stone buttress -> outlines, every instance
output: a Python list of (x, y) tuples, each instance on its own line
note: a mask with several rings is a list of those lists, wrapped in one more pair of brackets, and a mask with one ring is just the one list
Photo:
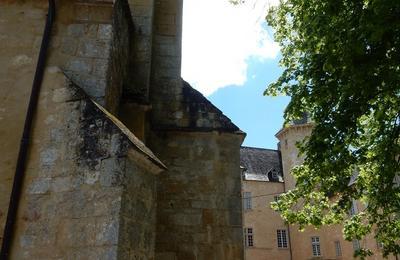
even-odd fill
[[(35, 122), (12, 250), (12, 258), (19, 259), (207, 259), (243, 259), (239, 151), (245, 134), (202, 95), (181, 79), (182, 0), (57, 0), (57, 16)], [(0, 136), (1, 140), (0, 177), (0, 232), (4, 227), (19, 141), (47, 10), (47, 0), (34, 1), (8, 1), (0, 3)]]

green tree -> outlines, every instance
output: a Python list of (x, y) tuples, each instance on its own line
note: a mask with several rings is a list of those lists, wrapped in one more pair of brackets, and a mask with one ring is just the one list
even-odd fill
[[(268, 87), (264, 94), (271, 95), (283, 94), (291, 96), (291, 101), (286, 110), (285, 117), (287, 121), (300, 117), (307, 110), (315, 124), (311, 136), (299, 145), (300, 150), (305, 156), (304, 164), (294, 169), (293, 173), (297, 181), (295, 189), (285, 194), (279, 202), (273, 205), (289, 223), (296, 223), (303, 227), (311, 224), (318, 227), (325, 224), (344, 223), (344, 235), (347, 240), (360, 239), (371, 232), (383, 246), (384, 254), (400, 254), (400, 188), (395, 178), (399, 178), (400, 132), (400, 0), (282, 0), (280, 5), (271, 9), (267, 16), (268, 24), (273, 27), (275, 39), (281, 46), (282, 57), (280, 63), (284, 70), (279, 79)], [(358, 200), (364, 203), (366, 208), (350, 218), (348, 214), (353, 200)], [(361, 249), (356, 254), (362, 257), (371, 253), (368, 249)], [(356, 175), (354, 183), (349, 181)]]

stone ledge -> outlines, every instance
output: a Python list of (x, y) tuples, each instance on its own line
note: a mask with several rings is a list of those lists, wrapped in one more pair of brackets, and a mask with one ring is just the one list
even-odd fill
[(167, 169), (167, 167), (154, 155), (152, 151), (133, 134), (120, 120), (115, 117), (103, 107), (88, 96), (85, 91), (70, 79), (66, 76), (70, 83), (69, 86), (73, 89), (72, 93), (71, 100), (88, 100), (91, 104), (95, 106), (95, 110), (96, 110), (109, 120), (114, 126), (118, 128), (121, 132), (130, 142), (133, 146), (133, 148), (148, 160), (154, 164), (158, 167), (160, 171)]

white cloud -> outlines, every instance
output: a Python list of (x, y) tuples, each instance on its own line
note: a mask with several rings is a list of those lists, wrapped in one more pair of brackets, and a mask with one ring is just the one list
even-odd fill
[(264, 19), (269, 5), (276, 5), (280, 0), (247, 0), (244, 4), (237, 6), (230, 4), (228, 0), (184, 0), (183, 33), (183, 44), (182, 77), (205, 95), (209, 95), (219, 88), (232, 84), (241, 85), (245, 83), (247, 74), (247, 59), (252, 56), (262, 59), (275, 58), (279, 51), (278, 45), (272, 41), (272, 37), (263, 27)]

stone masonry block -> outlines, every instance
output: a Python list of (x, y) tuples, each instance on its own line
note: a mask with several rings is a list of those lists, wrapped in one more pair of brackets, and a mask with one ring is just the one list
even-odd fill
[(173, 25), (176, 24), (176, 16), (172, 14), (161, 14), (160, 16), (159, 14), (158, 20), (157, 18), (159, 24), (169, 25)]
[(172, 223), (174, 223), (174, 225), (191, 226), (201, 225), (202, 221), (202, 214), (184, 214), (180, 213), (172, 216)]
[(106, 59), (94, 59), (93, 64), (93, 74), (98, 76), (105, 77), (106, 77), (107, 72), (109, 63), (110, 62)]
[(45, 11), (41, 9), (29, 9), (31, 10), (26, 10), (23, 14), (26, 20), (27, 19), (34, 19), (43, 20), (46, 15)]
[[(53, 102), (59, 103), (61, 102), (65, 102), (71, 99), (71, 89), (66, 87), (67, 88), (60, 88), (54, 89), (52, 99)], [(52, 140), (56, 142), (61, 142), (63, 137), (62, 135), (61, 137), (62, 132), (57, 132), (56, 133), (54, 128), (52, 131), (51, 129), (51, 140)], [(74, 114), (70, 114), (71, 116)], [(61, 129), (58, 130), (61, 131)]]
[(163, 13), (174, 14), (178, 12), (178, 5), (182, 4), (181, 3), (181, 1), (171, 0), (160, 0), (162, 1), (157, 1), (158, 9), (160, 13)]
[(151, 7), (153, 6), (145, 5), (139, 5), (135, 4), (131, 9), (132, 10), (132, 14), (134, 18), (137, 17), (148, 17), (152, 15), (153, 8)]
[(61, 52), (65, 54), (71, 55), (75, 55), (77, 48), (78, 44), (78, 40), (76, 38), (66, 37), (62, 39), (61, 48)]
[(95, 38), (97, 36), (98, 28), (99, 26), (96, 24), (86, 24), (85, 27), (85, 33), (86, 37), (93, 38)]
[(118, 229), (119, 223), (117, 219), (111, 218), (99, 218), (98, 220), (97, 218), (96, 231), (96, 245), (116, 245), (118, 242)]
[(132, 6), (141, 5), (146, 5), (148, 6), (153, 5), (154, 0), (128, 0), (128, 1), (132, 9), (134, 7)]
[(110, 158), (102, 160), (101, 164), (100, 177), (100, 184), (105, 187), (108, 187), (120, 185), (123, 177), (124, 165), (125, 161), (121, 160), (119, 160), (116, 158)]
[(121, 148), (121, 135), (119, 134), (115, 134), (111, 136), (110, 148), (110, 152), (111, 156), (117, 155), (119, 152)]
[(99, 178), (100, 172), (96, 171), (90, 171), (86, 170), (84, 174), (84, 182), (89, 185), (93, 185), (98, 182)]
[(135, 20), (136, 29), (137, 33), (138, 33), (145, 36), (150, 36), (152, 32), (152, 23), (150, 17), (135, 17), (134, 22)]
[(50, 148), (45, 150), (40, 153), (40, 157), (41, 165), (46, 166), (50, 166), (54, 165), (56, 160), (58, 159), (59, 155), (58, 151), (55, 149)]
[(65, 68), (67, 70), (84, 73), (90, 73), (92, 69), (92, 63), (91, 59), (87, 58), (76, 58), (69, 60)]
[(97, 38), (98, 37), (100, 39), (111, 39), (113, 34), (112, 25), (110, 24), (100, 24), (98, 30)]
[(51, 183), (51, 190), (54, 192), (63, 192), (72, 190), (74, 187), (73, 182), (70, 176), (66, 177), (62, 177), (54, 178)]
[(83, 88), (90, 97), (96, 97), (96, 98), (105, 96), (106, 83), (105, 79), (100, 79), (94, 76), (89, 76), (88, 74), (83, 80), (83, 84), (82, 86)]
[(80, 4), (75, 4), (74, 8), (75, 10), (75, 19), (82, 21), (88, 21), (89, 19), (89, 7), (88, 5)]
[(158, 64), (160, 68), (171, 68), (180, 69), (180, 58), (178, 57), (173, 56), (171, 57), (167, 57), (163, 59), (160, 59), (160, 62)]
[(76, 37), (80, 37), (84, 35), (85, 33), (85, 25), (83, 24), (72, 24), (68, 26), (67, 31), (68, 36)]
[(229, 224), (232, 226), (241, 226), (242, 224), (242, 212), (241, 210), (235, 211), (231, 210), (230, 212), (229, 210)]
[(176, 36), (177, 34), (177, 29), (176, 25), (166, 24), (158, 24), (156, 27), (156, 32), (162, 35), (169, 36)]
[(155, 42), (158, 44), (162, 44), (171, 45), (176, 44), (176, 38), (172, 36), (155, 35), (154, 38)]
[(169, 77), (174, 78), (172, 77), (177, 77), (179, 76), (181, 71), (180, 68), (160, 68), (157, 72), (157, 76), (162, 77)]
[(178, 56), (179, 52), (178, 54), (177, 46), (174, 44), (161, 44), (157, 46), (157, 54), (161, 56)]
[(135, 50), (138, 51), (149, 52), (151, 49), (151, 39), (148, 37), (142, 37), (141, 39), (137, 39), (135, 42)]
[(110, 51), (110, 41), (106, 40), (94, 39), (81, 39), (81, 41), (79, 45), (77, 54), (81, 57), (101, 58), (105, 59), (109, 57)]
[(64, 246), (73, 247), (86, 247), (90, 245), (95, 245), (95, 235), (97, 231), (96, 224), (94, 220), (89, 218), (81, 218), (79, 219), (67, 219), (63, 220), (60, 224), (58, 237), (59, 237), (58, 241), (63, 242)]
[(108, 4), (110, 5), (106, 5), (100, 6), (101, 5), (95, 6), (93, 5), (89, 6), (89, 20), (101, 23), (110, 23), (112, 20), (113, 7), (112, 4)]
[(32, 182), (29, 188), (29, 193), (32, 194), (44, 194), (48, 192), (50, 188), (50, 184), (51, 178), (38, 178)]
[(103, 248), (100, 250), (96, 250), (97, 254), (97, 255), (96, 259), (101, 260), (112, 260), (117, 259), (118, 253), (118, 247), (116, 246), (109, 246), (104, 248)]
[(135, 51), (134, 58), (137, 63), (143, 63), (148, 62), (150, 56), (150, 52), (148, 51), (137, 51), (136, 53)]

